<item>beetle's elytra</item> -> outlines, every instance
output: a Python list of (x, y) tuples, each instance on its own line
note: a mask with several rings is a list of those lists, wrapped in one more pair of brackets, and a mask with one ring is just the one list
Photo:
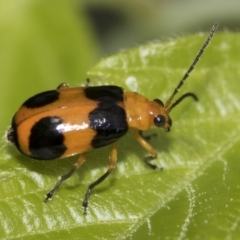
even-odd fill
[(88, 205), (88, 200), (92, 189), (106, 178), (111, 172), (115, 166), (117, 158), (116, 141), (121, 137), (129, 130), (133, 131), (134, 136), (139, 143), (151, 155), (145, 159), (146, 164), (155, 170), (158, 167), (150, 161), (157, 158), (157, 153), (140, 133), (152, 126), (163, 128), (167, 132), (169, 132), (172, 124), (169, 114), (174, 107), (187, 97), (191, 97), (197, 100), (196, 94), (190, 93), (186, 93), (173, 103), (172, 100), (182, 86), (212, 38), (216, 30), (218, 25), (214, 24), (208, 37), (188, 70), (164, 106), (161, 100), (157, 99), (150, 101), (145, 97), (135, 92), (124, 92), (122, 88), (117, 86), (106, 86), (69, 88), (67, 84), (61, 84), (56, 90), (52, 90), (40, 93), (32, 97), (25, 101), (13, 117), (11, 127), (8, 131), (7, 140), (14, 144), (21, 153), (31, 158), (42, 160), (47, 160), (67, 157), (78, 154), (79, 156), (77, 161), (73, 166), (70, 172), (62, 176), (51, 191), (46, 195), (45, 202), (49, 201), (64, 180), (68, 179), (85, 161), (85, 153), (90, 150), (108, 145), (111, 145), (109, 167), (105, 174), (88, 186), (83, 203), (84, 213), (86, 213)]

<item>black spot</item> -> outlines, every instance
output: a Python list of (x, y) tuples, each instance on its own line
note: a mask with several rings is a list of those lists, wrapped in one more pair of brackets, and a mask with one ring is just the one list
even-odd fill
[(51, 117), (47, 117), (43, 118), (36, 123), (34, 125), (31, 130), (31, 133), (29, 139), (29, 149), (31, 153), (31, 157), (42, 160), (53, 159), (61, 157), (67, 148), (64, 144), (64, 136), (61, 131), (59, 127), (59, 130), (57, 127), (64, 122), (59, 117), (53, 116)]
[(86, 97), (92, 100), (101, 101), (109, 101), (107, 100), (115, 101), (119, 101), (123, 102), (124, 98), (124, 94), (123, 89), (117, 86), (111, 85), (109, 86), (104, 86), (88, 87), (85, 89), (85, 93)]
[(95, 130), (96, 130), (97, 134), (92, 141), (91, 144), (93, 148), (97, 148), (105, 146), (110, 144), (116, 141), (128, 131), (128, 127), (126, 119), (126, 115), (125, 110), (116, 104), (116, 102), (112, 101), (102, 101), (104, 102), (100, 102), (98, 108), (89, 113), (90, 127)]
[(28, 108), (36, 108), (44, 106), (48, 104), (50, 104), (58, 100), (59, 98), (59, 92), (55, 90), (49, 90), (51, 91), (46, 91), (38, 94), (30, 98), (23, 103), (23, 107), (24, 106)]

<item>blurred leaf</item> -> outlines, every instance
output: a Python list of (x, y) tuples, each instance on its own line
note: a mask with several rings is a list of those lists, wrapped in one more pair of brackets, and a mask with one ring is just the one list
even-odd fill
[[(30, 96), (47, 89), (55, 88), (62, 82), (74, 83), (75, 87), (86, 80), (86, 71), (93, 63), (97, 54), (95, 43), (85, 18), (80, 7), (76, 8), (67, 1), (35, 1), (25, 0), (21, 1), (7, 0), (1, 0), (0, 5), (0, 87), (2, 91), (0, 97), (0, 101), (5, 110), (0, 113), (1, 120), (0, 129), (1, 133), (6, 126), (10, 124), (12, 116), (22, 102), (26, 100), (26, 96)], [(77, 17), (77, 10), (81, 13)]]
[[(142, 161), (146, 153), (129, 134), (118, 142), (118, 165), (108, 179), (94, 190), (90, 202), (90, 208), (87, 216), (83, 215), (80, 207), (87, 185), (107, 170), (108, 151), (106, 147), (86, 154), (88, 161), (72, 178), (62, 185), (51, 202), (47, 204), (42, 203), (44, 194), (53, 186), (59, 175), (66, 173), (76, 158), (52, 161), (37, 161), (26, 158), (7, 146), (2, 149), (0, 181), (0, 217), (0, 238), (23, 239), (31, 239), (35, 236), (39, 239), (123, 239), (127, 237), (132, 239), (235, 239), (240, 233), (239, 227), (240, 209), (240, 187), (238, 181), (240, 168), (238, 162), (240, 148), (238, 123), (240, 106), (239, 101), (240, 86), (238, 82), (240, 57), (237, 51), (240, 47), (239, 34), (223, 33), (218, 32), (194, 71), (181, 90), (181, 94), (187, 91), (196, 92), (201, 102), (196, 103), (190, 99), (186, 100), (172, 112), (173, 126), (170, 134), (160, 130), (158, 137), (151, 140), (151, 145), (160, 153), (156, 163), (164, 168), (163, 172), (150, 170)], [(207, 35), (202, 34), (180, 38), (163, 43), (153, 43), (120, 53), (102, 60), (98, 65), (89, 71), (92, 85), (115, 84), (123, 87), (127, 90), (136, 91), (152, 99), (160, 98), (165, 102), (196, 55)], [(154, 128), (148, 132), (155, 132)]]

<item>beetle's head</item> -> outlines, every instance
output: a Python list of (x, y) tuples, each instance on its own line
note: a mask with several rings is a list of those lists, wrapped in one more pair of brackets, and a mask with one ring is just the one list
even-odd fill
[(187, 97), (192, 97), (195, 101), (199, 101), (198, 100), (197, 96), (193, 93), (187, 93), (183, 95), (177, 100), (167, 108), (168, 107), (165, 107), (162, 101), (158, 99), (154, 99), (152, 103), (156, 104), (157, 102), (158, 106), (158, 113), (153, 115), (155, 116), (153, 118), (153, 123), (156, 127), (160, 127), (164, 128), (165, 131), (168, 132), (170, 131), (172, 125), (172, 121), (169, 114), (175, 106), (177, 106), (181, 101)]
[[(172, 124), (172, 121), (167, 110), (164, 106), (163, 102), (162, 101), (158, 99), (154, 99), (151, 103), (152, 105), (151, 110), (151, 115), (153, 115), (152, 121), (152, 125), (163, 128), (166, 132), (169, 132)], [(156, 109), (155, 111), (153, 110), (155, 108)], [(153, 107), (154, 105), (154, 108)]]

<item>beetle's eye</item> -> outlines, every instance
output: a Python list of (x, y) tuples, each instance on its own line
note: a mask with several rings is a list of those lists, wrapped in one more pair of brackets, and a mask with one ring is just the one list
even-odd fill
[(154, 99), (153, 101), (157, 102), (159, 105), (163, 107), (164, 105), (162, 101), (158, 99)]
[(165, 123), (165, 117), (161, 115), (159, 115), (155, 117), (154, 120), (154, 124), (158, 127), (160, 127), (164, 125)]

